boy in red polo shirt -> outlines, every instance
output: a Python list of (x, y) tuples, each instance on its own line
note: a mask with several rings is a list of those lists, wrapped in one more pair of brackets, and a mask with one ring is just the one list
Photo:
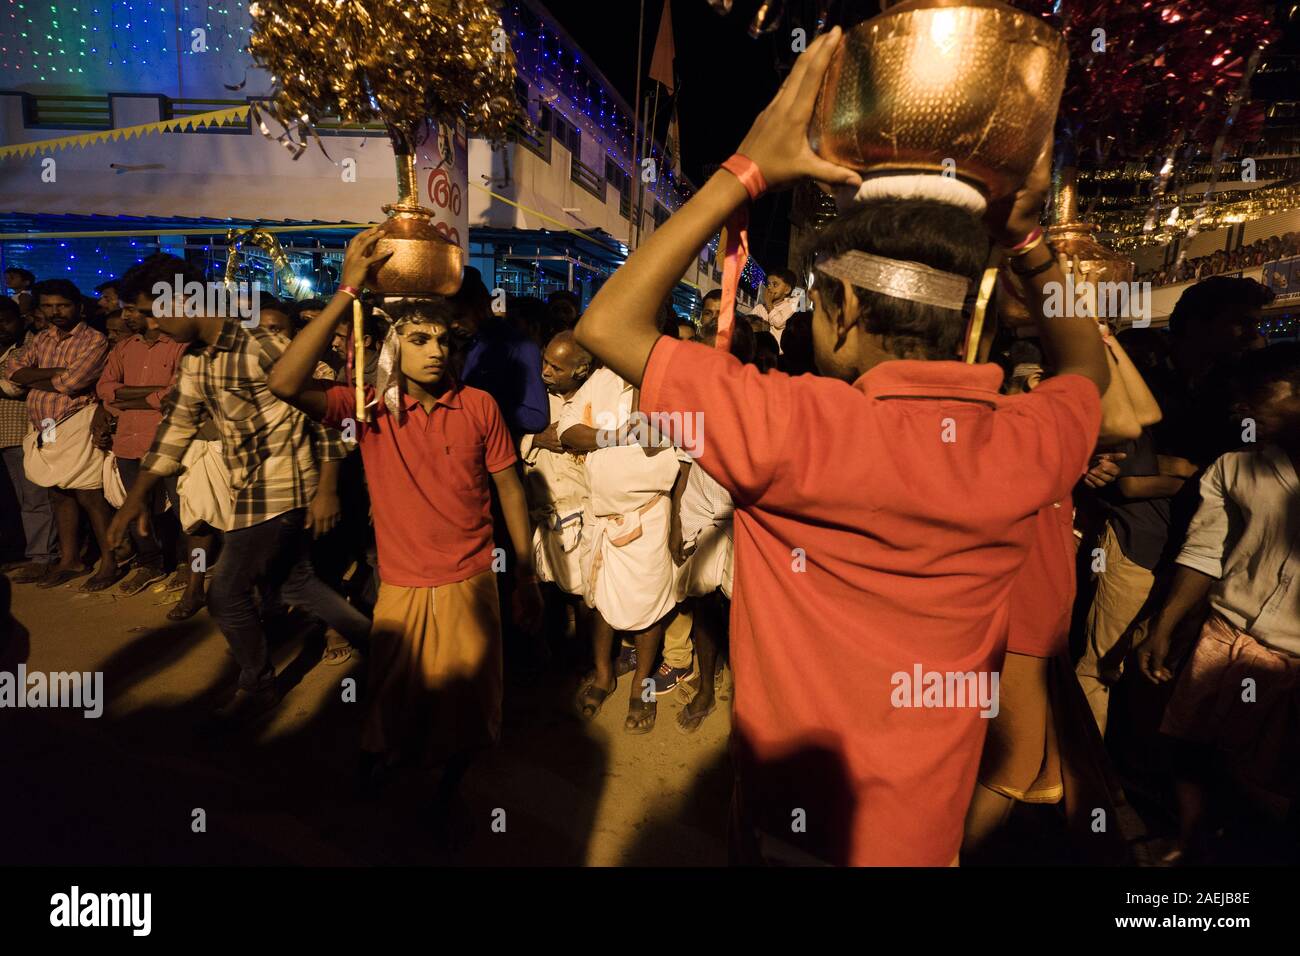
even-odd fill
[[(814, 237), (814, 346), (821, 377), (757, 372), (723, 350), (659, 337), (652, 313), (706, 242), (755, 193), (809, 176), (834, 185), (859, 185), (857, 174), (816, 157), (806, 135), (819, 87), (841, 32), (836, 28), (811, 44), (733, 158), (606, 282), (577, 327), (578, 341), (617, 373), (641, 388), (642, 411), (704, 415), (698, 463), (735, 499), (735, 569), (731, 629), (735, 679), (736, 847), (744, 856), (866, 865), (949, 865), (956, 862), (988, 718), (997, 713), (996, 695), (986, 700), (1007, 641), (1011, 586), (1032, 545), (1038, 512), (1064, 496), (1083, 473), (1100, 425), (1100, 395), (1110, 376), (1094, 321), (1045, 318), (1039, 333), (1059, 374), (1026, 396), (1000, 396), (1001, 369), (956, 361), (963, 336), (962, 302), (987, 261), (989, 236), (972, 211), (930, 200), (868, 200)], [(1036, 229), (1048, 180), (1047, 153), (1010, 213), (993, 231), (1040, 302), (1045, 282), (1064, 280)], [(975, 707), (965, 692), (980, 686)]]
[(367, 230), (349, 244), (339, 293), (295, 338), (267, 379), (273, 393), (316, 419), (341, 429), (355, 428), (370, 490), (382, 584), (374, 610), (368, 708), (363, 733), (363, 773), (408, 755), (444, 766), (434, 808), (436, 822), (444, 827), (461, 779), (475, 754), (498, 740), (501, 724), (502, 674), (501, 630), (495, 572), (502, 569), (493, 551), (489, 477), (496, 486), (514, 552), (515, 608), (520, 625), (537, 619), (541, 604), (533, 568), (530, 527), (524, 490), (515, 470), (516, 452), (496, 403), (486, 392), (460, 384), (451, 373), (450, 306), (444, 299), (405, 300), (385, 308), (393, 324), (380, 359), (377, 385), (365, 387), (371, 421), (357, 423), (354, 386), (311, 378), (373, 261), (376, 230)]

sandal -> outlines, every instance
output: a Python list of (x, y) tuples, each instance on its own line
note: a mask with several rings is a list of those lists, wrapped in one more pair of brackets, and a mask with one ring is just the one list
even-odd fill
[(10, 582), (17, 584), (28, 584), (38, 582), (48, 574), (52, 565), (39, 563), (25, 563), (8, 575)]
[(53, 565), (45, 575), (35, 583), (39, 589), (50, 589), (61, 586), (88, 573), (90, 569), (86, 567), (57, 569)]
[(623, 728), (626, 733), (634, 735), (640, 735), (650, 733), (655, 725), (657, 710), (657, 704), (654, 700), (646, 702), (638, 698), (630, 702), (628, 712)]
[(128, 568), (120, 565), (108, 576), (103, 576), (98, 572), (84, 583), (78, 590), (84, 593), (91, 593), (104, 591), (111, 587), (123, 578), (128, 572)]
[(183, 621), (189, 619), (206, 606), (206, 597), (201, 595), (196, 598), (184, 597), (165, 615), (169, 621)]
[(715, 702), (701, 713), (692, 714), (689, 710), (689, 705), (679, 712), (676, 719), (676, 727), (679, 732), (685, 735), (694, 734), (700, 727), (705, 719), (717, 709), (716, 697)]
[(615, 688), (604, 689), (596, 687), (594, 683), (584, 684), (579, 692), (576, 703), (579, 717), (585, 721), (590, 722), (599, 714), (607, 698), (614, 692)]
[(321, 660), (322, 663), (329, 666), (340, 666), (352, 660), (353, 656), (353, 648), (349, 643), (332, 647), (327, 646), (324, 651)]

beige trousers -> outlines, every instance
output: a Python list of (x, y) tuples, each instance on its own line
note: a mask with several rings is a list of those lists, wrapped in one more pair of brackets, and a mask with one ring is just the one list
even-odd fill
[(1149, 595), (1155, 580), (1154, 573), (1131, 561), (1124, 555), (1111, 525), (1107, 523), (1100, 544), (1105, 559), (1104, 570), (1094, 572), (1096, 590), (1087, 618), (1085, 630), (1085, 650), (1075, 669), (1089, 706), (1104, 737), (1106, 726), (1110, 687), (1122, 672), (1123, 660), (1134, 643), (1136, 629), (1145, 627), (1145, 621), (1137, 621), (1138, 615)]

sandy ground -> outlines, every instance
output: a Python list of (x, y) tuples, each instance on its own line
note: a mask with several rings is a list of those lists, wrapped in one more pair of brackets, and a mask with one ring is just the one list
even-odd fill
[(660, 699), (657, 725), (649, 736), (623, 734), (629, 677), (592, 725), (583, 725), (570, 711), (575, 676), (556, 666), (529, 680), (507, 679), (503, 744), (473, 768), (465, 789), (471, 812), (468, 840), (456, 853), (439, 852), (427, 829), (422, 779), (398, 776), (377, 799), (362, 802), (354, 794), (361, 703), (343, 702), (344, 678), (363, 680), (363, 665), (323, 666), (320, 642), (295, 632), (274, 635), (276, 664), (290, 689), (273, 719), (245, 739), (209, 743), (194, 729), (233, 689), (237, 670), (215, 625), (205, 612), (179, 625), (167, 621), (159, 593), (81, 595), (76, 583), (53, 592), (14, 586), (13, 614), (29, 630), (28, 671), (103, 671), (106, 706), (98, 720), (65, 709), (0, 711), (0, 751), (6, 819), (23, 821), (0, 842), (0, 863), (210, 864), (719, 865), (726, 863), (724, 836), (731, 775), (725, 751), (730, 719), (723, 704), (692, 738), (678, 734), (673, 721), (682, 704), (675, 694)]

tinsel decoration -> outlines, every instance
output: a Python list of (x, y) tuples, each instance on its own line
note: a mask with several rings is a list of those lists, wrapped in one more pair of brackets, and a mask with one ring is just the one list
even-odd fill
[(257, 65), (269, 71), (275, 83), (268, 111), (286, 132), (279, 139), (299, 155), (315, 126), (325, 117), (337, 117), (348, 123), (386, 123), (398, 152), (414, 153), (427, 117), (464, 120), (470, 133), (500, 143), (520, 113), (515, 97), (515, 57), (496, 5), (488, 0), (258, 0), (248, 7), (254, 23), (248, 50)]
[(276, 236), (259, 226), (243, 230), (229, 229), (226, 236), (227, 252), (224, 280), (227, 286), (233, 286), (237, 279), (239, 263), (242, 247), (246, 245), (260, 248), (270, 258), (272, 266), (283, 290), (295, 300), (303, 298), (310, 292), (310, 286), (294, 272), (288, 258)]
[[(1228, 128), (1230, 149), (1257, 138), (1264, 120), (1260, 106), (1235, 102), (1253, 53), (1268, 48), (1280, 35), (1272, 22), (1272, 5), (1255, 0), (1009, 0), (1014, 6), (1044, 17), (1065, 35), (1072, 59), (1061, 104), (1056, 138), (1072, 140), (1082, 162), (1090, 151), (1097, 162), (1164, 154), (1177, 136), (1189, 145), (1210, 146)], [(1232, 123), (1227, 122), (1235, 107), (1237, 111)]]

